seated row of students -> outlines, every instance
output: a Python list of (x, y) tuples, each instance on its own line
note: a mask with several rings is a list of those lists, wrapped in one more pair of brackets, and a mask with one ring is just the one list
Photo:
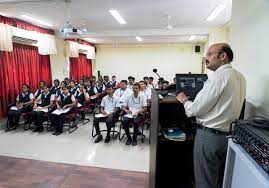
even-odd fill
[[(119, 117), (121, 110), (124, 114), (122, 122), (123, 124), (123, 128), (127, 136), (127, 140), (126, 145), (130, 145), (137, 146), (137, 137), (139, 124), (142, 119), (143, 113), (147, 111), (147, 98), (145, 94), (140, 91), (140, 83), (134, 83), (132, 87), (132, 91), (126, 87), (127, 81), (123, 80), (121, 83), (121, 88), (118, 89), (113, 93), (114, 88), (110, 85), (106, 85), (106, 91), (108, 95), (103, 98), (101, 104), (100, 113), (94, 117), (93, 125), (95, 128), (97, 134), (97, 138), (93, 141), (96, 143), (100, 142), (103, 138), (100, 131), (99, 122), (105, 122), (107, 127), (107, 134), (105, 139), (105, 143), (109, 142), (111, 138), (111, 129), (115, 124)], [(129, 129), (131, 124), (133, 125), (133, 138), (131, 137)]]

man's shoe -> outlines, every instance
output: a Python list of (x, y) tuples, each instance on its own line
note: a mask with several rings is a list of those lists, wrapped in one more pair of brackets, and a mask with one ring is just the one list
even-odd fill
[(98, 143), (99, 142), (103, 139), (102, 135), (98, 135), (96, 139), (95, 138), (94, 143)]
[(133, 140), (132, 142), (132, 146), (136, 146), (137, 144), (137, 140)]
[(106, 136), (105, 141), (105, 143), (109, 143), (111, 138), (110, 136)]
[(131, 145), (132, 141), (133, 140), (128, 138), (127, 143), (126, 141), (126, 145)]
[(51, 134), (55, 135), (59, 132), (55, 131)]
[(56, 135), (57, 136), (62, 134), (62, 132), (56, 132), (55, 136)]

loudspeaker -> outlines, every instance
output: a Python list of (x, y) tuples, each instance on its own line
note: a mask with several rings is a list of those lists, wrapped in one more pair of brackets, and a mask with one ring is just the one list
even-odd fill
[(195, 47), (195, 51), (196, 53), (200, 53), (200, 46), (196, 45)]

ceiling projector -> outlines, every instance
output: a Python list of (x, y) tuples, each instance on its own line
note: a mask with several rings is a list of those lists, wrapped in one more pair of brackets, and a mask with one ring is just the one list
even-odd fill
[(82, 31), (78, 28), (74, 27), (64, 27), (60, 29), (60, 32), (66, 36), (77, 36), (82, 35)]

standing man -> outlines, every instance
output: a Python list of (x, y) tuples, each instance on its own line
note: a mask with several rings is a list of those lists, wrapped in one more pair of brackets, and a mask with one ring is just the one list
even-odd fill
[(213, 45), (209, 48), (205, 59), (207, 68), (214, 72), (210, 78), (206, 81), (202, 90), (197, 95), (193, 102), (189, 101), (187, 97), (184, 93), (180, 93), (177, 97), (177, 100), (183, 104), (188, 117), (195, 116), (200, 125), (196, 134), (194, 146), (194, 168), (196, 187), (199, 188), (219, 188), (222, 186), (223, 170), (225, 163), (227, 147), (227, 136), (229, 131), (230, 123), (239, 117), (242, 108), (246, 93), (246, 82), (244, 76), (239, 72), (232, 68), (231, 63), (233, 59), (233, 52), (229, 45), (224, 43), (219, 43)]

